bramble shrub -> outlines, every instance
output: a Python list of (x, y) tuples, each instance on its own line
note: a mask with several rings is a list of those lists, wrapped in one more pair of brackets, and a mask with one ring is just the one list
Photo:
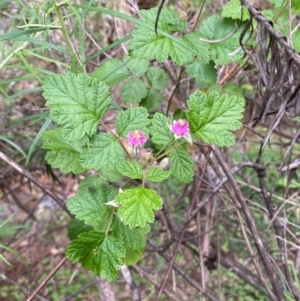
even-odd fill
[[(234, 145), (236, 136), (231, 132), (240, 128), (245, 102), (238, 89), (229, 94), (223, 94), (216, 84), (217, 75), (215, 67), (242, 59), (243, 54), (238, 39), (243, 23), (237, 30), (236, 23), (225, 8), (226, 18), (216, 15), (212, 16), (205, 20), (199, 30), (187, 33), (188, 22), (182, 19), (178, 13), (164, 8), (159, 19), (157, 36), (154, 29), (157, 10), (140, 11), (141, 20), (102, 8), (79, 5), (79, 7), (113, 15), (134, 22), (136, 27), (130, 35), (129, 54), (122, 60), (115, 58), (107, 59), (92, 75), (84, 72), (84, 63), (77, 61), (71, 66), (71, 71), (46, 77), (43, 82), (43, 96), (47, 100), (46, 105), (50, 110), (50, 117), (58, 125), (53, 129), (45, 131), (43, 135), (43, 148), (47, 149), (46, 161), (54, 168), (58, 168), (64, 173), (82, 174), (86, 177), (81, 181), (76, 195), (67, 201), (67, 207), (74, 216), (69, 225), (69, 236), (72, 241), (66, 251), (67, 258), (73, 262), (80, 262), (83, 266), (110, 281), (114, 281), (121, 265), (133, 265), (140, 259), (146, 244), (146, 236), (150, 229), (149, 224), (154, 222), (156, 211), (162, 209), (163, 201), (160, 195), (147, 183), (164, 181), (170, 177), (176, 178), (180, 183), (189, 183), (193, 181), (194, 171), (193, 159), (188, 150), (188, 145), (198, 142), (226, 147)], [(187, 111), (168, 112), (162, 104), (164, 99), (162, 91), (168, 87), (168, 77), (163, 68), (157, 66), (169, 59), (183, 68), (190, 77), (195, 79), (201, 89), (188, 96)], [(123, 107), (117, 105), (109, 89), (121, 83), (122, 87), (120, 91)], [(105, 124), (104, 114), (116, 116), (113, 124)]]

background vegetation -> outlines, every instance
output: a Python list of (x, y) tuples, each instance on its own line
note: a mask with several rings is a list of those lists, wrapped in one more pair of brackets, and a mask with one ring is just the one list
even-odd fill
[[(243, 30), (239, 29), (240, 1), (200, 0), (165, 1), (164, 6), (179, 13), (189, 23), (187, 33), (202, 26), (209, 16), (218, 15), (235, 21), (238, 30), (235, 41), (242, 48), (241, 55), (233, 60), (227, 61), (232, 52), (224, 50), (224, 56), (208, 67), (180, 67), (170, 59), (162, 63), (152, 60), (150, 66), (162, 68), (168, 77), (166, 88), (161, 89), (162, 99), (155, 98), (154, 107), (141, 102), (150, 111), (172, 112), (186, 108), (187, 96), (199, 89), (206, 93), (217, 91), (245, 97), (246, 105), (242, 129), (236, 132), (236, 143), (234, 147), (222, 149), (204, 144), (194, 144), (188, 149), (196, 166), (194, 181), (190, 184), (181, 185), (176, 179), (169, 179), (161, 184), (152, 184), (151, 188), (157, 190), (164, 200), (164, 209), (156, 213), (156, 220), (149, 233), (146, 250), (139, 262), (127, 270), (124, 266), (115, 283), (110, 284), (80, 266), (65, 260), (65, 248), (69, 244), (68, 233), (69, 216), (58, 205), (75, 195), (81, 175), (64, 174), (48, 165), (45, 160), (46, 150), (42, 148), (41, 136), (45, 129), (55, 128), (43, 99), (41, 86), (46, 76), (79, 68), (91, 75), (110, 58), (125, 60), (128, 53), (128, 41), (135, 24), (116, 15), (100, 13), (92, 9), (80, 9), (75, 4), (106, 8), (138, 19), (140, 9), (148, 9), (159, 5), (158, 1), (76, 1), (61, 6), (61, 20), (53, 1), (0, 1), (0, 227), (0, 300), (26, 300), (46, 278), (48, 282), (36, 292), (35, 300), (293, 300), (300, 300), (299, 197), (299, 145), (300, 79), (299, 75), (300, 59), (300, 3), (296, 0), (245, 1)], [(122, 100), (122, 82), (111, 89), (114, 101), (120, 106), (131, 106)], [(225, 28), (216, 30), (213, 43), (226, 43), (226, 32)], [(115, 116), (107, 114), (104, 122), (108, 125)], [(59, 28), (64, 24), (67, 35)]]

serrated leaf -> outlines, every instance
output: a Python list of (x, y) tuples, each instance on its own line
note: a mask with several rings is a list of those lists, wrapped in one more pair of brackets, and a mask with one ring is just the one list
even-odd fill
[(205, 64), (200, 61), (196, 61), (192, 63), (187, 65), (186, 66), (186, 72), (190, 77), (195, 78), (196, 82), (201, 85), (205, 84), (206, 85), (210, 85), (216, 83), (217, 77), (217, 71), (215, 67), (215, 65), (212, 61), (208, 64)]
[(94, 228), (89, 225), (84, 224), (84, 222), (77, 219), (72, 219), (69, 221), (68, 228), (68, 235), (71, 241), (72, 240), (77, 239), (80, 234), (85, 232), (89, 232), (93, 230), (93, 229)]
[(156, 90), (150, 89), (148, 92), (147, 96), (140, 102), (140, 106), (144, 107), (145, 108), (150, 112), (156, 111), (158, 107), (162, 104), (163, 100), (163, 96), (162, 93)]
[(94, 270), (97, 275), (102, 275), (106, 280), (110, 281), (114, 281), (122, 263), (122, 258), (125, 257), (126, 251), (122, 241), (112, 236), (106, 236), (97, 252), (96, 251), (94, 259), (95, 265), (95, 270)]
[(80, 160), (80, 154), (82, 151), (82, 143), (77, 141), (70, 142), (63, 139), (62, 134), (62, 129), (58, 128), (54, 130), (49, 130), (45, 132), (42, 136), (43, 144), (43, 149), (47, 149), (51, 150), (47, 152), (45, 159), (53, 168), (59, 168), (63, 173), (67, 173), (71, 172), (77, 174), (84, 172), (87, 169), (81, 165)]
[(73, 262), (77, 262), (80, 261), (85, 267), (94, 271), (97, 276), (102, 275), (106, 280), (111, 281), (115, 280), (118, 271), (123, 261), (122, 260), (125, 256), (126, 250), (121, 240), (118, 239), (112, 236), (106, 236), (102, 233), (92, 231), (87, 233), (83, 233), (78, 236), (78, 239), (74, 240), (67, 248), (66, 253), (66, 257)]
[[(150, 128), (150, 132), (152, 136), (152, 140), (155, 144), (160, 145), (165, 145), (169, 143), (174, 137), (173, 133), (171, 131), (168, 126), (172, 124), (171, 119), (167, 117), (161, 113), (155, 113), (152, 120), (152, 125)], [(174, 139), (174, 143), (170, 143), (170, 145), (174, 145), (175, 141)]]
[(151, 87), (152, 88), (158, 90), (166, 89), (168, 80), (169, 79), (167, 74), (163, 70), (159, 68), (152, 67), (146, 72), (145, 76), (147, 80), (147, 81)]
[(122, 206), (118, 210), (118, 216), (124, 220), (124, 224), (129, 226), (130, 228), (139, 227), (144, 227), (148, 221), (148, 223), (154, 222), (154, 215), (153, 210), (158, 210), (162, 208), (162, 201), (159, 195), (153, 190), (145, 188), (134, 188), (132, 189), (128, 189), (123, 192), (118, 194), (115, 201)]
[(110, 104), (111, 102), (111, 97), (108, 91), (108, 86), (96, 79), (92, 79), (85, 74), (76, 75), (70, 72), (65, 75), (66, 76), (58, 74), (47, 77), (44, 81), (43, 89), (44, 91), (43, 96), (47, 99), (46, 106), (51, 109), (50, 114), (53, 120), (60, 124), (64, 124), (62, 135), (64, 139), (71, 141), (82, 139), (85, 135), (92, 136), (96, 132), (99, 121)]
[(113, 187), (103, 184), (96, 188), (92, 187), (85, 189), (78, 189), (76, 196), (71, 198), (67, 203), (67, 208), (75, 215), (78, 220), (82, 220), (88, 225), (94, 226), (108, 220), (110, 216), (112, 208), (111, 206), (106, 205), (106, 203), (112, 200), (116, 194), (116, 193)]
[(147, 94), (147, 89), (145, 85), (140, 79), (136, 78), (131, 78), (125, 83), (121, 89), (121, 96), (124, 103), (128, 104), (132, 104), (139, 103)]
[(143, 177), (143, 171), (141, 166), (135, 161), (121, 161), (117, 166), (117, 168), (121, 174), (128, 177), (132, 179), (142, 179)]
[[(199, 33), (191, 33), (177, 39), (174, 38), (170, 35), (170, 37), (163, 36), (159, 34), (157, 35), (152, 30), (138, 26), (132, 33), (133, 39), (131, 40), (129, 49), (132, 57), (141, 58), (145, 58), (149, 60), (155, 59), (162, 64), (170, 56), (175, 63), (179, 65), (185, 64), (193, 60), (195, 56), (205, 62), (209, 62), (209, 51), (208, 53), (209, 46), (207, 43), (199, 41), (197, 37)], [(162, 17), (162, 13), (159, 20), (158, 28), (171, 35), (174, 26), (170, 24), (173, 23), (166, 14), (166, 18)], [(153, 20), (154, 12), (156, 15), (157, 9), (150, 9), (142, 15), (143, 20), (154, 26), (156, 16)]]
[(149, 67), (149, 61), (144, 59), (131, 58), (130, 56), (126, 57), (125, 57), (124, 61), (125, 61), (129, 58), (127, 65), (128, 69), (132, 72), (135, 77), (140, 77), (145, 74)]
[(93, 231), (89, 232), (85, 232), (79, 235), (77, 239), (72, 242), (71, 243), (67, 248), (66, 251), (66, 255), (67, 259), (68, 259), (74, 263), (79, 261), (89, 255), (95, 248), (101, 244), (105, 237), (104, 233), (100, 233)]
[(222, 13), (222, 17), (230, 18), (235, 19), (241, 19), (241, 17), (242, 9), (243, 9), (243, 20), (248, 20), (250, 19), (250, 15), (248, 10), (245, 7), (244, 10), (241, 5), (241, 4), (240, 0), (232, 0), (227, 3), (227, 5), (223, 8)]
[(188, 105), (189, 109), (187, 113), (187, 118), (189, 122), (191, 132), (206, 143), (214, 143), (219, 146), (230, 146), (235, 144), (235, 136), (230, 132), (239, 129), (243, 124), (238, 120), (243, 117), (242, 113), (244, 109), (245, 102), (244, 98), (233, 96), (229, 97), (226, 93), (221, 95), (215, 91), (207, 95), (201, 92), (197, 92), (190, 96), (190, 100), (188, 100)]
[(93, 168), (96, 170), (102, 170), (100, 169), (110, 170), (114, 169), (116, 164), (124, 159), (124, 155), (123, 150), (119, 143), (117, 138), (109, 134), (105, 133), (102, 133), (94, 137), (91, 141), (91, 145), (87, 148), (85, 150), (80, 156), (82, 165), (89, 169)]
[(126, 79), (130, 76), (130, 73), (126, 67), (126, 66), (120, 59), (116, 58), (113, 58), (106, 61), (100, 65), (100, 66), (91, 76), (102, 81), (107, 85), (111, 87), (116, 85)]
[(179, 181), (184, 183), (188, 183), (192, 182), (194, 175), (194, 165), (193, 161), (191, 157), (183, 146), (180, 146), (172, 151), (169, 156), (171, 160), (172, 164), (171, 169), (172, 175)]
[(129, 248), (133, 250), (144, 250), (144, 249), (146, 245), (146, 236), (144, 228), (130, 228), (120, 221), (120, 219), (116, 217), (113, 224), (113, 230), (112, 232), (115, 237), (123, 241), (123, 243), (126, 247), (126, 249)]
[(146, 180), (154, 182), (160, 182), (168, 178), (171, 174), (171, 170), (167, 171), (162, 170), (162, 168), (158, 167), (150, 167), (149, 170), (146, 175)]
[(123, 137), (127, 137), (128, 133), (134, 130), (143, 130), (147, 135), (147, 131), (148, 132), (146, 128), (150, 122), (148, 118), (149, 114), (147, 110), (146, 109), (141, 107), (136, 107), (138, 108), (131, 108), (125, 111), (120, 112), (117, 116), (115, 126), (116, 124), (116, 130), (118, 134), (119, 135)]
[[(223, 64), (238, 60), (242, 58), (244, 54), (240, 46), (239, 41), (239, 37), (242, 27), (238, 30), (231, 36), (230, 35), (236, 30), (237, 26), (236, 21), (226, 18), (224, 19), (218, 15), (214, 15), (205, 20), (202, 25), (200, 29), (200, 34), (202, 39), (212, 41), (210, 44), (210, 49), (211, 57), (215, 62), (217, 64)], [(214, 42), (220, 40), (220, 42)]]
[[(173, 10), (163, 9), (162, 9), (160, 13), (160, 17), (158, 21), (158, 27), (159, 29), (163, 29), (167, 27), (170, 31), (181, 32), (185, 30), (188, 24), (187, 21), (182, 20), (177, 12)], [(145, 10), (141, 10), (140, 13), (141, 16), (144, 21), (149, 24), (153, 24), (155, 23), (158, 12), (158, 8), (152, 8), (154, 9)]]

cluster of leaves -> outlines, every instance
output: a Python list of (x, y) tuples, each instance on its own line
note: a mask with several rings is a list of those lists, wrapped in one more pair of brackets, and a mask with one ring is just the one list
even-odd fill
[[(206, 84), (214, 84), (216, 80), (215, 74), (205, 82), (206, 74), (215, 73), (215, 63), (232, 61), (241, 57), (238, 52), (230, 56), (230, 52), (236, 50), (237, 42), (235, 34), (225, 41), (210, 44), (205, 40), (218, 39), (221, 27), (223, 35), (235, 31), (235, 22), (217, 17), (211, 17), (205, 21), (199, 32), (183, 34), (187, 24), (175, 12), (163, 10), (158, 26), (159, 32), (164, 31), (164, 35), (156, 36), (154, 32), (138, 26), (132, 33), (133, 38), (130, 45), (130, 55), (121, 60), (114, 58), (105, 62), (92, 75), (71, 73), (52, 75), (45, 79), (43, 87), (46, 106), (50, 108), (50, 117), (59, 125), (55, 129), (46, 131), (43, 136), (43, 148), (48, 149), (46, 160), (52, 167), (59, 168), (61, 172), (79, 174), (94, 170), (98, 176), (87, 176), (80, 184), (76, 196), (68, 200), (67, 207), (76, 218), (69, 223), (69, 236), (73, 240), (67, 249), (67, 258), (74, 262), (81, 262), (83, 266), (110, 281), (114, 281), (121, 264), (135, 264), (143, 252), (150, 223), (154, 222), (154, 211), (162, 208), (163, 203), (161, 197), (154, 190), (147, 188), (147, 181), (160, 182), (172, 176), (182, 183), (191, 183), (194, 175), (194, 165), (192, 157), (188, 152), (187, 142), (182, 138), (176, 140), (170, 128), (172, 120), (162, 113), (157, 112), (150, 117), (149, 111), (156, 110), (161, 103), (163, 98), (161, 91), (167, 86), (168, 77), (161, 68), (149, 67), (149, 60), (155, 58), (159, 63), (167, 60), (169, 56), (179, 65), (185, 64), (187, 73)], [(217, 87), (206, 93), (198, 91), (191, 95), (187, 103), (188, 111), (182, 114), (189, 123), (191, 135), (194, 142), (201, 141), (210, 144), (214, 143), (220, 146), (232, 146), (236, 141), (231, 132), (241, 127), (240, 121), (244, 107), (244, 99), (239, 96), (219, 93)], [(136, 130), (143, 131), (152, 142), (151, 155), (147, 158), (134, 157), (126, 141), (129, 133)], [(114, 104), (109, 88), (124, 81), (121, 91), (122, 99), (126, 105), (139, 104), (139, 106), (123, 109)], [(113, 128), (109, 128), (104, 124), (103, 117), (106, 111), (119, 109)], [(154, 25), (157, 9), (140, 12), (144, 22)], [(121, 176), (129, 178), (123, 190), (116, 190), (110, 182), (117, 182)], [(172, 163), (167, 170), (158, 160), (164, 157)], [(180, 38), (172, 38), (173, 31), (182, 34)], [(129, 185), (134, 180), (141, 180), (141, 184)], [(102, 132), (98, 129), (102, 123)]]

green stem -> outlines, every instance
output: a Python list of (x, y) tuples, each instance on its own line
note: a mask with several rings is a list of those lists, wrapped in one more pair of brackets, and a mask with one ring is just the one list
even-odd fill
[(157, 154), (154, 154), (156, 155), (152, 157), (155, 159), (156, 159), (159, 154), (174, 140), (174, 136), (172, 139), (159, 150)]
[(82, 64), (75, 50), (67, 32), (67, 30), (61, 13), (59, 8), (60, 6), (60, 4), (55, 3), (55, 10), (59, 20), (61, 26), (61, 30), (63, 34), (65, 40), (67, 44), (71, 50), (75, 57), (78, 64), (80, 68), (80, 71), (83, 71)]
[(180, 146), (187, 141), (183, 140), (178, 144), (176, 145), (175, 146), (164, 153), (163, 154), (156, 158), (156, 160), (158, 160), (163, 157), (165, 156), (172, 151)]
[(106, 230), (105, 235), (107, 236), (111, 226), (113, 219), (113, 218), (116, 208), (114, 208), (113, 211), (112, 211), (110, 216), (109, 219)]

